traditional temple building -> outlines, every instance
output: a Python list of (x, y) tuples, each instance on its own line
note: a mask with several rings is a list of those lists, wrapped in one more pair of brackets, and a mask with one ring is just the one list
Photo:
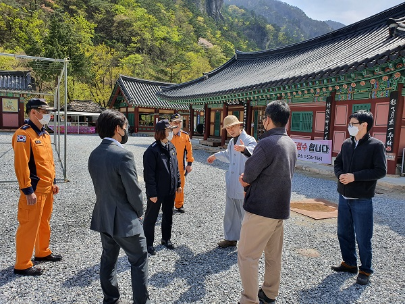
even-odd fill
[(263, 131), (262, 120), (266, 104), (273, 100), (282, 99), (288, 102), (292, 111), (287, 133), (293, 138), (308, 139), (328, 139), (333, 141), (333, 156), (337, 155), (343, 142), (349, 135), (347, 131), (348, 116), (353, 112), (363, 108), (369, 110), (374, 114), (375, 122), (370, 134), (385, 143), (388, 162), (388, 173), (394, 174), (405, 147), (405, 118), (403, 85), (405, 78), (405, 2), (366, 19), (332, 32), (306, 41), (277, 49), (255, 52), (236, 52), (234, 56), (225, 64), (195, 80), (162, 89), (158, 94), (160, 100), (186, 104), (192, 108), (204, 106), (205, 118), (204, 136), (221, 138), (224, 145), (227, 133), (221, 129), (223, 118), (229, 114), (234, 114), (244, 121), (246, 131), (258, 138)]
[(184, 117), (183, 126), (184, 131), (189, 131), (189, 105), (172, 103), (157, 98), (156, 94), (161, 88), (174, 85), (171, 83), (160, 82), (140, 79), (121, 75), (117, 80), (108, 103), (108, 107), (118, 109), (127, 116), (130, 125), (131, 133), (146, 132), (154, 132), (154, 124), (160, 119), (165, 118), (170, 119), (170, 116), (175, 113), (179, 113)]
[(34, 92), (35, 85), (29, 71), (0, 71), (0, 129), (17, 129), (23, 124), (24, 120), (25, 107), (24, 106), (25, 101), (29, 99), (30, 94)]

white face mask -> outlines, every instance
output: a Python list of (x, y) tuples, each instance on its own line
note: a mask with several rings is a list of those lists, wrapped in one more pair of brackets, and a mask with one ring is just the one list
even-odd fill
[(50, 122), (51, 116), (50, 114), (42, 114), (42, 119), (38, 119), (38, 120), (42, 125), (46, 125)]
[(173, 137), (173, 131), (170, 131), (168, 136), (167, 137), (168, 140), (171, 141)]
[(348, 126), (348, 131), (351, 137), (352, 136), (356, 136), (358, 134), (359, 130), (357, 126)]

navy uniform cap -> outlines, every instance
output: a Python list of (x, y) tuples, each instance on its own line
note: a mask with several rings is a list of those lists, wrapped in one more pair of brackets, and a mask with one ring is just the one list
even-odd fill
[(171, 121), (182, 121), (182, 116), (180, 114), (176, 113), (172, 115), (171, 116), (170, 122)]
[(168, 120), (167, 119), (163, 119), (163, 120), (158, 121), (155, 126), (155, 130), (157, 131), (161, 130), (170, 129), (176, 128), (172, 126), (171, 126)]
[(32, 98), (27, 102), (26, 107), (28, 109), (41, 109), (49, 111), (55, 111), (56, 109), (52, 107), (49, 106), (47, 102), (43, 99), (39, 98)]

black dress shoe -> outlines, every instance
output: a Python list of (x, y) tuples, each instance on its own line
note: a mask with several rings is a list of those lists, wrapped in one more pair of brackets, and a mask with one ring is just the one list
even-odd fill
[(370, 276), (371, 275), (365, 272), (360, 270), (356, 280), (356, 283), (362, 285), (367, 285), (369, 282)]
[(38, 276), (42, 274), (43, 273), (42, 269), (33, 267), (29, 267), (31, 268), (21, 270), (15, 269), (14, 270), (14, 274), (26, 276)]
[(179, 213), (185, 213), (185, 211), (184, 207), (179, 207), (181, 208), (176, 208)]
[(150, 255), (156, 255), (156, 252), (153, 246), (149, 246), (148, 245), (147, 250)]
[(34, 260), (35, 261), (39, 262), (42, 261), (56, 262), (62, 260), (62, 256), (61, 255), (51, 254), (50, 255), (43, 257), (35, 257)]
[(171, 241), (170, 240), (166, 240), (168, 241), (162, 239), (161, 242), (161, 244), (165, 246), (166, 248), (171, 250), (175, 249), (175, 248)]
[(341, 265), (337, 266), (332, 266), (331, 269), (337, 272), (342, 272), (357, 273), (358, 269), (357, 266), (352, 266), (348, 265), (344, 262), (342, 262)]
[(258, 293), (259, 303), (262, 304), (267, 304), (276, 303), (275, 300), (276, 299), (271, 299), (267, 297), (263, 290), (260, 288)]

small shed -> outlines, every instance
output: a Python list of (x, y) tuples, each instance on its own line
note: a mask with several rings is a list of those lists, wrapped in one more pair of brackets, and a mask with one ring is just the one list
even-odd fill
[[(68, 133), (87, 134), (91, 134), (95, 133), (95, 126), (97, 118), (104, 109), (99, 104), (94, 102), (91, 100), (73, 100), (68, 103), (67, 108), (67, 118), (66, 124)], [(64, 132), (64, 126), (63, 122), (65, 121), (64, 112), (64, 107), (60, 109), (61, 113), (61, 120), (62, 124), (61, 128), (61, 132)], [(51, 129), (53, 129), (55, 120), (57, 117), (56, 113), (49, 125)]]

